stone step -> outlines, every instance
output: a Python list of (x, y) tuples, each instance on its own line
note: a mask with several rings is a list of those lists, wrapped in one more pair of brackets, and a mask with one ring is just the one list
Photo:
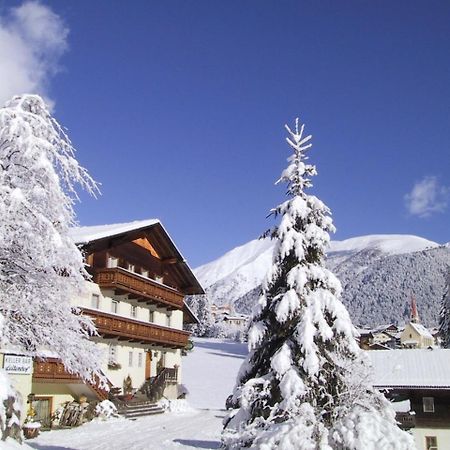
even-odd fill
[(135, 407), (137, 408), (133, 408), (119, 409), (118, 412), (120, 414), (128, 414), (137, 412), (148, 411), (158, 411), (163, 410), (163, 408), (157, 407)]
[(118, 408), (118, 413), (122, 416), (128, 418), (134, 418), (144, 416), (164, 413), (164, 409), (158, 405), (154, 403), (146, 402), (140, 403), (129, 403)]
[(146, 408), (159, 407), (159, 405), (155, 403), (149, 402), (138, 402), (134, 403), (131, 403), (123, 404), (118, 407), (118, 409), (129, 410), (139, 408)]
[(119, 414), (128, 419), (132, 419), (140, 417), (149, 416), (159, 414), (163, 414), (164, 410), (162, 408), (160, 409), (146, 410), (123, 413)]

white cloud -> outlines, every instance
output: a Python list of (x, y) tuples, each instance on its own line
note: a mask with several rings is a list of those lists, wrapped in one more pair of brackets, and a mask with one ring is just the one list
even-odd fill
[(433, 176), (427, 176), (420, 181), (415, 183), (410, 193), (405, 195), (405, 200), (406, 206), (410, 214), (419, 216), (420, 217), (426, 217), (438, 212), (442, 212), (447, 208), (450, 191), (450, 188), (439, 184), (437, 177)]
[(58, 70), (58, 63), (61, 56), (67, 48), (67, 42), (68, 30), (61, 18), (48, 7), (37, 1), (28, 1), (19, 6), (8, 11), (7, 15), (0, 17), (0, 106), (14, 95), (26, 93), (35, 93), (48, 97), (47, 92), (49, 80)]

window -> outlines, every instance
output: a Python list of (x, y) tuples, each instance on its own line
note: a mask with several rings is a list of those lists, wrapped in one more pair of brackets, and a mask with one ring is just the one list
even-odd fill
[(137, 307), (132, 305), (131, 308), (131, 317), (136, 318), (137, 316)]
[(166, 326), (169, 327), (171, 326), (171, 316), (172, 315), (168, 314), (166, 316)]
[(425, 449), (428, 450), (438, 450), (437, 439), (437, 437), (435, 436), (426, 436), (425, 439)]
[(112, 344), (110, 344), (108, 350), (108, 364), (113, 364), (117, 363), (117, 346)]
[(148, 278), (149, 276), (149, 272), (148, 270), (142, 269), (141, 271), (141, 275)]
[(154, 322), (154, 311), (149, 311), (149, 322)]
[(118, 267), (118, 258), (117, 258), (110, 256), (109, 255), (107, 262), (107, 267), (110, 268), (114, 268)]
[(91, 307), (94, 309), (99, 309), (99, 305), (100, 297), (98, 294), (92, 294), (91, 301)]
[(163, 276), (155, 275), (154, 277), (155, 278), (153, 279), (159, 283), (163, 284), (164, 278)]
[(144, 353), (140, 352), (138, 354), (138, 367), (142, 367), (143, 359), (143, 354)]
[(129, 353), (129, 367), (133, 367), (133, 353), (131, 350)]
[(133, 264), (128, 264), (127, 268), (128, 268), (129, 271), (134, 272), (135, 272), (135, 265)]
[(423, 411), (432, 413), (435, 411), (434, 406), (434, 398), (432, 397), (423, 397)]
[(114, 313), (118, 313), (118, 306), (119, 302), (115, 300), (112, 300), (111, 305), (111, 312)]

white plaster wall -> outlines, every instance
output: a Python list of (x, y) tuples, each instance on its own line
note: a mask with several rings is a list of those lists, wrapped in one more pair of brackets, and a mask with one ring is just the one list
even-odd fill
[(421, 428), (413, 428), (412, 432), (416, 444), (417, 450), (426, 450), (425, 443), (425, 436), (437, 436), (437, 442), (438, 450), (450, 450), (450, 429), (443, 429)]
[[(133, 388), (137, 389), (141, 387), (145, 380), (145, 368), (146, 348), (143, 346), (136, 346), (135, 344), (131, 344), (110, 340), (112, 341), (97, 341), (98, 346), (104, 350), (104, 358), (102, 362), (102, 369), (108, 378), (115, 387), (123, 388), (124, 380), (129, 374), (132, 380)], [(110, 343), (116, 346), (116, 361), (120, 364), (121, 368), (116, 370), (112, 370), (108, 368), (109, 345)], [(132, 365), (129, 364), (129, 353), (133, 352)], [(141, 356), (141, 365), (139, 365), (139, 353)]]
[[(90, 282), (86, 282), (86, 295), (75, 298), (72, 304), (79, 307), (93, 308), (92, 303), (92, 295), (95, 294), (99, 296), (99, 307), (98, 309), (107, 313), (112, 313), (112, 301), (114, 300), (119, 302), (117, 306), (117, 314), (145, 322), (149, 322), (150, 316), (150, 311), (153, 311), (153, 323), (163, 326), (167, 326), (167, 315), (170, 315), (170, 328), (183, 329), (183, 314), (182, 310), (168, 311), (164, 308), (158, 308), (154, 305), (146, 305), (129, 299), (124, 295), (119, 296), (114, 294), (113, 290), (107, 290), (101, 291), (97, 284)], [(136, 317), (131, 317), (132, 306), (136, 306)]]
[[(114, 386), (122, 388), (124, 379), (130, 374), (133, 384), (133, 388), (139, 388), (145, 380), (145, 363), (146, 357), (145, 353), (148, 349), (153, 351), (151, 365), (150, 376), (156, 376), (158, 361), (164, 351), (164, 367), (174, 368), (175, 364), (179, 366), (179, 382), (181, 382), (181, 350), (168, 349), (155, 345), (147, 345), (133, 344), (122, 341), (97, 338), (96, 342), (104, 351), (104, 359), (101, 364), (103, 370)], [(73, 304), (81, 307), (92, 308), (92, 294), (99, 294), (99, 310), (112, 314), (112, 299), (119, 301), (116, 314), (132, 319), (131, 312), (132, 304), (137, 306), (137, 315), (134, 319), (149, 323), (150, 311), (153, 311), (153, 324), (167, 326), (167, 314), (170, 314), (170, 328), (183, 329), (183, 312), (179, 310), (168, 311), (164, 308), (158, 308), (154, 305), (143, 305), (129, 299), (125, 296), (116, 296), (112, 290), (101, 291), (97, 284), (90, 282), (86, 282), (87, 291), (85, 296), (74, 299)], [(122, 367), (117, 370), (108, 369), (109, 344), (116, 345), (117, 352), (116, 360)], [(129, 352), (133, 352), (133, 362), (131, 368), (129, 364)], [(142, 353), (142, 367), (138, 365), (138, 353)], [(155, 351), (159, 353), (155, 358)]]

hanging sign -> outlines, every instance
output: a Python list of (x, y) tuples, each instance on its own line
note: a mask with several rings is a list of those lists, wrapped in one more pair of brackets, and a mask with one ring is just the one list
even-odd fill
[(16, 374), (32, 374), (32, 358), (28, 356), (4, 355), (4, 359), (3, 368), (7, 373)]

